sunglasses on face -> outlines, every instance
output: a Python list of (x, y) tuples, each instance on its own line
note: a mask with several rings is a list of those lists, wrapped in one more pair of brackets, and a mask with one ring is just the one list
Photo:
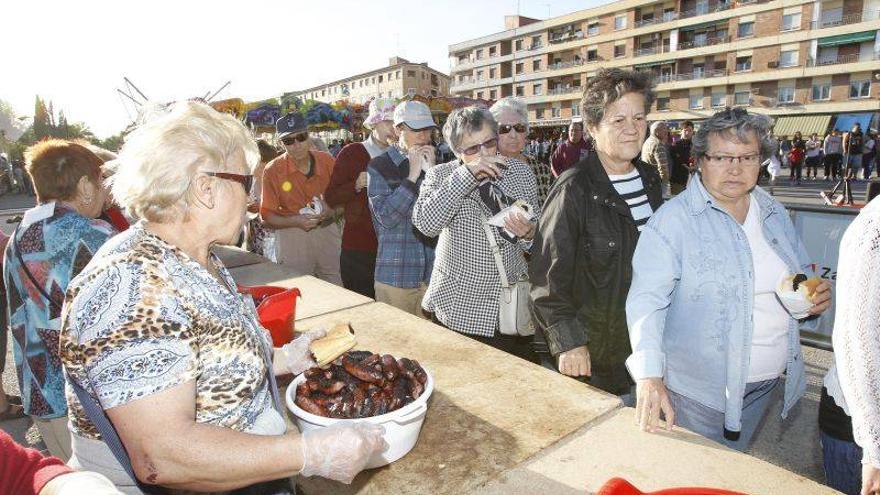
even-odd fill
[(497, 137), (494, 137), (482, 143), (471, 146), (460, 151), (463, 154), (469, 156), (473, 155), (479, 152), (481, 148), (489, 150), (496, 148), (497, 144)]
[(519, 124), (511, 125), (507, 124), (499, 125), (498, 130), (499, 134), (508, 134), (511, 130), (515, 130), (518, 134), (524, 134), (526, 130), (526, 126), (523, 124)]
[(226, 180), (237, 182), (244, 187), (246, 194), (250, 194), (254, 181), (254, 176), (249, 174), (248, 175), (223, 172), (205, 172), (206, 175)]
[(309, 137), (307, 133), (302, 133), (294, 135), (288, 136), (281, 139), (282, 143), (287, 146), (291, 145), (295, 142), (301, 143), (306, 141)]

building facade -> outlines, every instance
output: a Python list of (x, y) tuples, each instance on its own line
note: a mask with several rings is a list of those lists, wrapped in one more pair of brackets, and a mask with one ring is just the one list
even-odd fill
[(428, 67), (427, 63), (416, 64), (400, 57), (392, 57), (387, 67), (356, 75), (301, 91), (296, 91), (292, 95), (305, 99), (311, 99), (327, 103), (343, 100), (358, 103), (366, 103), (377, 97), (390, 97), (399, 98), (418, 95), (428, 97), (449, 95), (450, 79), (448, 75)]
[(649, 71), (655, 76), (657, 97), (648, 119), (669, 121), (700, 120), (727, 106), (742, 106), (776, 118), (776, 134), (787, 134), (789, 129), (822, 132), (833, 122), (869, 122), (880, 106), (880, 0), (669, 0), (620, 0), (606, 5), (542, 21), (516, 16), (506, 17), (507, 31), (449, 46), (453, 95), (480, 98), (521, 97), (527, 102), (532, 126), (565, 125), (580, 114), (579, 103), (583, 85), (601, 67), (615, 67)]

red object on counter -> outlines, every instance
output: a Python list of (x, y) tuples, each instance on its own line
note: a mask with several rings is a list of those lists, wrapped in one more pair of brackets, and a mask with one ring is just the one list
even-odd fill
[(273, 286), (240, 286), (236, 287), (240, 293), (249, 294), (254, 300), (259, 320), (262, 326), (270, 332), (274, 347), (279, 347), (290, 342), (293, 338), (297, 300), (301, 295), (298, 288), (287, 289)]
[(747, 495), (739, 492), (710, 488), (699, 488), (695, 487), (687, 488), (673, 488), (652, 492), (643, 492), (622, 478), (613, 478), (602, 486), (597, 495)]

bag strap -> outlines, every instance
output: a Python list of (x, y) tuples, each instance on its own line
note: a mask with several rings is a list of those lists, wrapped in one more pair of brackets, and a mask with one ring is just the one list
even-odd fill
[(14, 246), (14, 249), (17, 259), (21, 266), (23, 271), (31, 283), (48, 302), (52, 307), (60, 312), (61, 308), (60, 304), (53, 300), (49, 294), (45, 290), (37, 281), (34, 276), (25, 263), (22, 257), (17, 239), (19, 226), (17, 227), (13, 233), (11, 238)]
[(502, 287), (509, 289), (510, 285), (503, 262), (500, 249), (491, 230), (491, 226), (488, 224), (488, 220), (483, 218), (481, 223), (488, 240), (498, 272), (500, 276)]
[(119, 463), (143, 493), (148, 494), (163, 495), (169, 493), (165, 488), (153, 485), (147, 485), (143, 483), (136, 477), (129, 457), (115, 428), (98, 402), (73, 378), (67, 375), (67, 381), (75, 393), (86, 415), (98, 430), (104, 442)]

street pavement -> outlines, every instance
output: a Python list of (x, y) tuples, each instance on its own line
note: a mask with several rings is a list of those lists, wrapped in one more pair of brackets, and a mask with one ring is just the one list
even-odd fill
[[(822, 380), (834, 357), (831, 352), (804, 347), (804, 358), (807, 369), (808, 386), (806, 395), (783, 422), (780, 416), (780, 400), (776, 401), (776, 409), (771, 412), (756, 435), (752, 446), (747, 452), (754, 456), (819, 482), (824, 482), (821, 450), (818, 440), (817, 416)], [(819, 191), (830, 189), (832, 183), (821, 181), (804, 181), (800, 185), (789, 184), (787, 178), (783, 178), (773, 187), (765, 186), (776, 198), (784, 203), (792, 203), (812, 205), (822, 205)], [(15, 225), (6, 222), (34, 204), (32, 197), (21, 195), (8, 195), (0, 197), (0, 229), (9, 235)], [(44, 448), (36, 428), (31, 426), (28, 419), (0, 422), (0, 428), (8, 432), (20, 443), (40, 449)], [(12, 342), (9, 334), (9, 351), (5, 357), (7, 363), (2, 378), (4, 389), (11, 394), (19, 394), (11, 350)], [(853, 182), (853, 188), (857, 203), (864, 203), (865, 182)]]

